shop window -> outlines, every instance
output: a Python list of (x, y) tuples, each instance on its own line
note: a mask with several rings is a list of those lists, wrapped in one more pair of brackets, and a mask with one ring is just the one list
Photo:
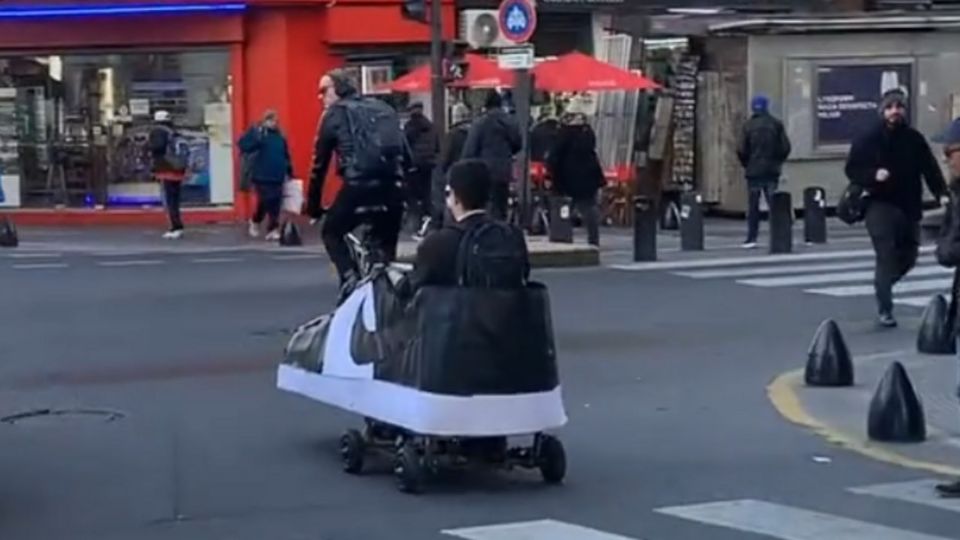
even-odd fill
[(182, 52), (113, 52), (106, 54), (48, 54), (0, 58), (0, 167), (6, 193), (15, 192), (18, 206), (39, 208), (58, 207), (144, 206), (162, 204), (159, 186), (151, 177), (151, 157), (146, 145), (156, 111), (168, 111), (178, 132), (188, 141), (192, 152), (184, 190), (184, 205), (229, 204), (233, 196), (233, 171), (229, 95), (229, 54), (225, 49)]

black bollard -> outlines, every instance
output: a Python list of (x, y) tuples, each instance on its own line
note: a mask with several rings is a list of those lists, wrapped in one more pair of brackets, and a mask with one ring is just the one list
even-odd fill
[(793, 216), (792, 199), (789, 192), (776, 192), (772, 197), (770, 208), (770, 253), (774, 254), (781, 253), (788, 253), (792, 252), (793, 242), (793, 233), (792, 229), (793, 221)]
[(572, 203), (569, 197), (558, 195), (550, 195), (548, 198), (549, 212), (549, 242), (573, 243), (573, 231), (571, 211)]
[(938, 294), (932, 298), (923, 313), (917, 337), (917, 350), (921, 353), (935, 355), (951, 355), (956, 354), (956, 342), (954, 338), (954, 322), (950, 316), (948, 303), (944, 297)]
[(657, 257), (657, 226), (658, 218), (656, 209), (652, 199), (646, 196), (635, 196), (634, 201), (634, 231), (633, 258), (634, 262), (647, 261), (655, 261)]
[(804, 238), (806, 243), (817, 244), (823, 244), (827, 242), (826, 209), (826, 199), (825, 192), (822, 188), (816, 187), (809, 187), (804, 190)]
[(5, 217), (0, 217), (0, 247), (17, 247), (19, 243), (17, 230), (16, 227), (12, 221)]
[(681, 195), (680, 214), (680, 224), (681, 250), (686, 251), (700, 251), (704, 250), (704, 223), (702, 205), (702, 199), (699, 194), (692, 192), (688, 192)]
[(808, 357), (804, 375), (805, 383), (810, 386), (842, 387), (854, 385), (854, 369), (850, 353), (840, 330), (835, 321), (828, 319), (821, 323), (815, 335), (808, 351)]
[(899, 362), (894, 362), (881, 380), (871, 401), (868, 414), (868, 436), (873, 440), (887, 442), (923, 442), (926, 438), (925, 416), (923, 408), (904, 368)]

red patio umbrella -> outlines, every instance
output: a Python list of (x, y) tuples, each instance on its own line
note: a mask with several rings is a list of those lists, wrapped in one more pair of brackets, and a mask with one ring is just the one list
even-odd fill
[(647, 78), (622, 69), (579, 52), (572, 52), (557, 59), (542, 62), (533, 69), (537, 88), (545, 91), (556, 92), (593, 91), (610, 90), (644, 90), (661, 88), (657, 83)]
[[(466, 78), (450, 83), (452, 87), (489, 88), (501, 86), (512, 86), (514, 78), (513, 72), (501, 69), (496, 62), (477, 54), (469, 53), (464, 56), (468, 66)], [(399, 92), (425, 92), (430, 90), (431, 80), (430, 82), (431, 70), (429, 65), (423, 65), (388, 84), (389, 89)]]

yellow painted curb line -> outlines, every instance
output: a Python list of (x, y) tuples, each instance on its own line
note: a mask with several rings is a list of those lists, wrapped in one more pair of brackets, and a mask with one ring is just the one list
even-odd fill
[(768, 396), (773, 405), (782, 416), (793, 423), (807, 427), (831, 443), (869, 458), (902, 467), (930, 472), (945, 476), (960, 477), (960, 468), (950, 465), (919, 460), (905, 456), (886, 448), (833, 428), (811, 416), (802, 405), (795, 389), (803, 382), (803, 370), (796, 370), (779, 375), (767, 388)]

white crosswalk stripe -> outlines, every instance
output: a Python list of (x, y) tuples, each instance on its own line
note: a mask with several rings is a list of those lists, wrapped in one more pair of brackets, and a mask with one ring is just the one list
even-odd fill
[(948, 540), (944, 537), (929, 535), (814, 511), (761, 501), (746, 499), (658, 509), (657, 512), (701, 523), (735, 529), (785, 540)]
[(457, 529), (443, 531), (443, 534), (469, 540), (640, 540), (567, 523), (551, 520), (534, 521)]
[(928, 506), (943, 510), (960, 513), (960, 499), (945, 499), (938, 496), (933, 489), (938, 482), (935, 480), (920, 480), (914, 481), (860, 487), (849, 489), (852, 493)]
[[(684, 524), (683, 538), (712, 538), (711, 530), (718, 528), (741, 533), (744, 540), (767, 538), (787, 540), (947, 540), (956, 536), (946, 537), (914, 530), (930, 523), (930, 514), (924, 514), (908, 525), (896, 521), (894, 525), (866, 521), (840, 515), (842, 506), (833, 514), (784, 504), (754, 499), (734, 499), (656, 508), (654, 512), (673, 519), (675, 524)], [(637, 540), (646, 539), (669, 540), (675, 537), (663, 532), (662, 522), (656, 533), (648, 532), (642, 519), (630, 525), (631, 533), (605, 531), (551, 519), (496, 524), (442, 530), (441, 535), (469, 540)], [(934, 492), (935, 480), (919, 480), (905, 482), (848, 488), (844, 491), (855, 497), (868, 497), (885, 500), (890, 504), (902, 505), (906, 510), (926, 507), (944, 516), (934, 524), (956, 523), (956, 518), (950, 513), (960, 513), (960, 500), (940, 499)], [(696, 536), (691, 536), (691, 524), (704, 529)], [(643, 531), (638, 537), (633, 533)]]
[[(611, 266), (615, 269), (636, 272), (663, 270), (678, 276), (699, 280), (727, 280), (738, 285), (762, 288), (801, 288), (805, 293), (839, 298), (858, 297), (874, 297), (874, 256), (872, 250), (843, 251), (704, 259), (681, 261), (667, 261)], [(923, 246), (916, 265), (901, 282), (894, 286), (894, 304), (924, 309), (934, 294), (948, 292), (952, 282), (953, 269), (941, 267), (931, 254), (933, 246)]]

